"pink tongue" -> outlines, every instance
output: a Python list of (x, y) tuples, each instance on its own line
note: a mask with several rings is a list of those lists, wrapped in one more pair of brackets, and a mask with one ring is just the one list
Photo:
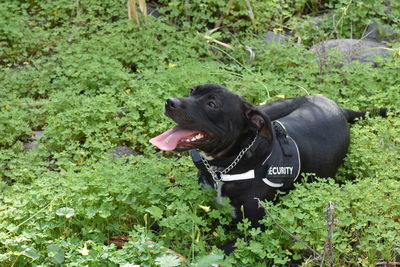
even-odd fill
[(190, 136), (195, 134), (199, 132), (199, 131), (190, 130), (184, 129), (178, 126), (175, 127), (167, 131), (156, 137), (152, 138), (149, 142), (161, 150), (167, 151), (171, 151), (175, 150), (179, 141), (180, 140), (184, 137)]

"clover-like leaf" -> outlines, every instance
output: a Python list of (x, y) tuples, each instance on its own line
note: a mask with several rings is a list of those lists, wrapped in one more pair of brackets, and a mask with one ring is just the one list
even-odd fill
[(61, 208), (57, 210), (56, 211), (56, 215), (65, 217), (66, 218), (70, 218), (75, 215), (75, 212), (73, 208), (68, 207), (65, 207)]
[(52, 244), (47, 247), (48, 258), (49, 257), (51, 262), (55, 264), (60, 264), (64, 262), (64, 251), (62, 247), (58, 245)]
[(21, 254), (34, 260), (40, 259), (39, 258), (40, 256), (38, 251), (34, 248), (29, 246), (23, 245), (20, 247), (24, 250), (21, 251)]
[(155, 263), (156, 265), (160, 265), (162, 267), (173, 267), (181, 265), (181, 261), (178, 256), (172, 255), (165, 255), (158, 257), (155, 259)]
[(147, 207), (146, 212), (147, 212), (151, 214), (154, 218), (159, 219), (161, 218), (163, 213), (162, 209), (158, 208), (160, 207), (154, 206), (152, 206), (148, 208)]
[(219, 255), (211, 253), (211, 254), (202, 257), (198, 260), (199, 261), (192, 266), (199, 267), (208, 267), (213, 265), (214, 264), (218, 264), (222, 261), (224, 257), (223, 255)]

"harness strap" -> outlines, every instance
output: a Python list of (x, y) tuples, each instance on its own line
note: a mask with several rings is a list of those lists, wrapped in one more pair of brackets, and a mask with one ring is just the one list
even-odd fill
[(254, 170), (250, 170), (244, 173), (236, 174), (222, 174), (220, 178), (222, 179), (219, 179), (223, 182), (237, 181), (241, 180), (254, 179), (255, 177), (255, 172)]
[[(273, 121), (273, 124), (276, 135), (276, 140), (270, 155), (269, 154), (260, 167), (248, 171), (243, 173), (229, 174), (223, 174), (219, 172), (219, 188), (223, 182), (231, 182), (255, 179), (260, 179), (267, 185), (274, 188), (291, 189), (300, 172), (300, 157), (298, 148), (296, 142), (291, 137), (287, 135), (287, 131), (282, 123), (278, 121)], [(201, 156), (196, 150), (192, 150), (191, 153), (192, 159), (197, 168), (205, 172), (209, 172), (204, 163)], [(208, 183), (201, 177), (199, 177), (202, 183)], [(217, 189), (215, 184), (213, 188)], [(220, 168), (224, 168), (221, 165)]]
[(274, 121), (273, 124), (277, 139), (279, 143), (281, 148), (284, 155), (288, 157), (293, 156), (293, 155), (290, 150), (290, 146), (286, 129), (283, 124), (279, 121)]

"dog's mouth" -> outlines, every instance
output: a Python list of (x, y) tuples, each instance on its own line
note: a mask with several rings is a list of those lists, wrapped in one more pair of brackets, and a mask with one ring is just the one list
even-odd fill
[(182, 150), (187, 150), (192, 148), (196, 148), (201, 145), (205, 143), (210, 139), (210, 135), (204, 131), (198, 130), (193, 130), (185, 129), (179, 126), (177, 126), (169, 130), (154, 138), (150, 139), (150, 143), (156, 147), (161, 150), (167, 151)]

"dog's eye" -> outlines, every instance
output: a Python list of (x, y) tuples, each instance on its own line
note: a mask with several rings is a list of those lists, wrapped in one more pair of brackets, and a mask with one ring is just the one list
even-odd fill
[(213, 109), (216, 109), (217, 108), (217, 104), (213, 101), (210, 101), (207, 103), (208, 107), (209, 107)]

